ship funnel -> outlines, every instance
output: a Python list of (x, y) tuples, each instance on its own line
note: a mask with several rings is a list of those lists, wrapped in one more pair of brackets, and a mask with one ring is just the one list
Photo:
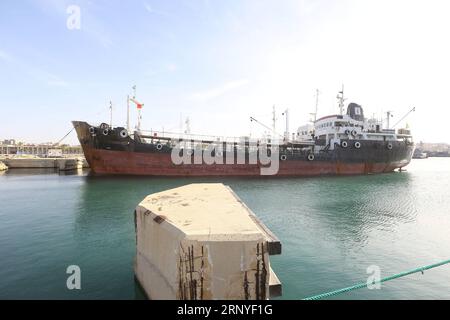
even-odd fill
[(364, 117), (363, 108), (359, 105), (355, 103), (350, 103), (348, 106), (347, 111), (347, 115), (348, 115), (353, 119), (359, 121), (364, 121)]

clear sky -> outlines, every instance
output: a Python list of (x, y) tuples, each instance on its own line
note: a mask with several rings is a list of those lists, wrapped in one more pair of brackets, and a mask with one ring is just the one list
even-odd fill
[[(114, 102), (114, 125), (124, 125), (126, 117), (126, 96), (136, 83), (138, 99), (144, 102), (142, 127), (148, 129), (179, 131), (180, 118), (190, 117), (192, 132), (238, 136), (261, 133), (262, 129), (250, 124), (250, 115), (270, 125), (272, 106), (277, 105), (279, 132), (284, 130), (283, 110), (290, 108), (290, 128), (294, 129), (308, 121), (314, 109), (316, 87), (320, 90), (319, 116), (338, 112), (336, 97), (341, 85), (345, 83), (347, 102), (357, 102), (365, 108), (366, 116), (377, 115), (389, 110), (394, 112), (393, 124), (414, 106), (418, 111), (407, 119), (417, 141), (450, 142), (450, 135), (447, 130), (450, 119), (449, 103), (450, 65), (450, 1), (378, 0), (200, 0), (146, 1), (96, 0), (87, 1), (43, 0), (1, 0), (0, 5), (0, 139), (11, 138), (33, 142), (56, 141), (71, 129), (71, 120), (85, 120), (92, 123), (109, 122), (109, 100)], [(80, 7), (80, 29), (69, 29), (66, 22), (71, 15), (67, 10), (71, 4)], [(76, 136), (72, 133), (66, 142), (76, 144)], [(133, 109), (132, 119), (134, 124), (136, 116)]]

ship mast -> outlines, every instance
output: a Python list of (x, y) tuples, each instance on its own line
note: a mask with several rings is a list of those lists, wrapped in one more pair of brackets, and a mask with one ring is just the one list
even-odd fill
[(320, 92), (319, 89), (316, 89), (315, 102), (315, 112), (309, 114), (313, 116), (313, 125), (317, 120), (318, 109), (319, 101), (319, 96)]
[(113, 105), (111, 100), (110, 102), (110, 107), (109, 105), (110, 111), (110, 126), (112, 130), (113, 124), (112, 125), (113, 120)]
[(289, 131), (289, 109), (286, 109), (284, 113), (282, 115), (286, 117), (286, 122), (285, 137), (286, 141), (289, 141), (290, 140), (289, 135), (290, 134)]
[[(138, 117), (137, 130), (140, 131), (141, 125), (141, 120), (142, 119), (141, 112), (141, 108), (143, 107), (138, 104)], [(133, 99), (135, 102), (136, 96), (136, 85), (135, 85), (132, 87), (133, 91)]]
[(130, 97), (128, 93), (127, 98), (127, 132), (130, 132)]
[(127, 132), (130, 132), (130, 120), (129, 115), (130, 117), (130, 109), (129, 100), (130, 98), (128, 94), (127, 96)]
[(337, 98), (339, 102), (340, 115), (342, 116), (344, 111), (344, 103), (346, 99), (344, 97), (344, 85), (342, 85), (342, 91), (339, 92)]
[(137, 85), (133, 86), (133, 97), (128, 100), (136, 104), (138, 111), (138, 122), (136, 127), (137, 131), (140, 131), (141, 125), (141, 121), (142, 117), (141, 114), (141, 110), (144, 105), (144, 104), (137, 101), (136, 98), (136, 86)]
[[(128, 93), (127, 98), (127, 131), (130, 132), (130, 96)], [(136, 97), (136, 85), (135, 85), (132, 87), (133, 91), (133, 99), (137, 98)]]
[(314, 122), (318, 121), (317, 120), (318, 109), (319, 101), (319, 93), (320, 95), (319, 89), (316, 89), (316, 103), (314, 117)]
[(183, 132), (189, 135), (191, 133), (190, 124), (190, 119), (188, 116), (185, 121), (185, 124), (186, 130)]
[(276, 109), (275, 105), (273, 105), (272, 120), (272, 137), (275, 138), (276, 132)]

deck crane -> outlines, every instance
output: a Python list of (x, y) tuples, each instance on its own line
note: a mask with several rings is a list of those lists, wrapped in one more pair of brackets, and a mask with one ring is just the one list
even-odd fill
[(394, 128), (398, 125), (407, 117), (412, 113), (416, 111), (416, 108), (415, 107), (413, 108), (404, 116), (392, 127)]
[[(253, 122), (255, 122), (265, 128), (272, 132), (273, 130), (273, 129), (261, 122), (255, 118), (254, 117), (250, 117), (250, 121)], [(274, 132), (274, 135), (278, 135), (280, 137), (284, 138), (284, 136), (276, 132)]]

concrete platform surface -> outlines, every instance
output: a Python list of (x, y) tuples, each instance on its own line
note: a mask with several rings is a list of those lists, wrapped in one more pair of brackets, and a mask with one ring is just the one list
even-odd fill
[(249, 237), (256, 238), (261, 238), (261, 230), (249, 214), (248, 210), (229, 188), (221, 184), (194, 184), (188, 186), (174, 189), (154, 194), (144, 199), (140, 205), (160, 216), (160, 219), (166, 220), (181, 230), (187, 235), (206, 235), (211, 239), (219, 239), (226, 235), (228, 238), (232, 235), (239, 238)]

